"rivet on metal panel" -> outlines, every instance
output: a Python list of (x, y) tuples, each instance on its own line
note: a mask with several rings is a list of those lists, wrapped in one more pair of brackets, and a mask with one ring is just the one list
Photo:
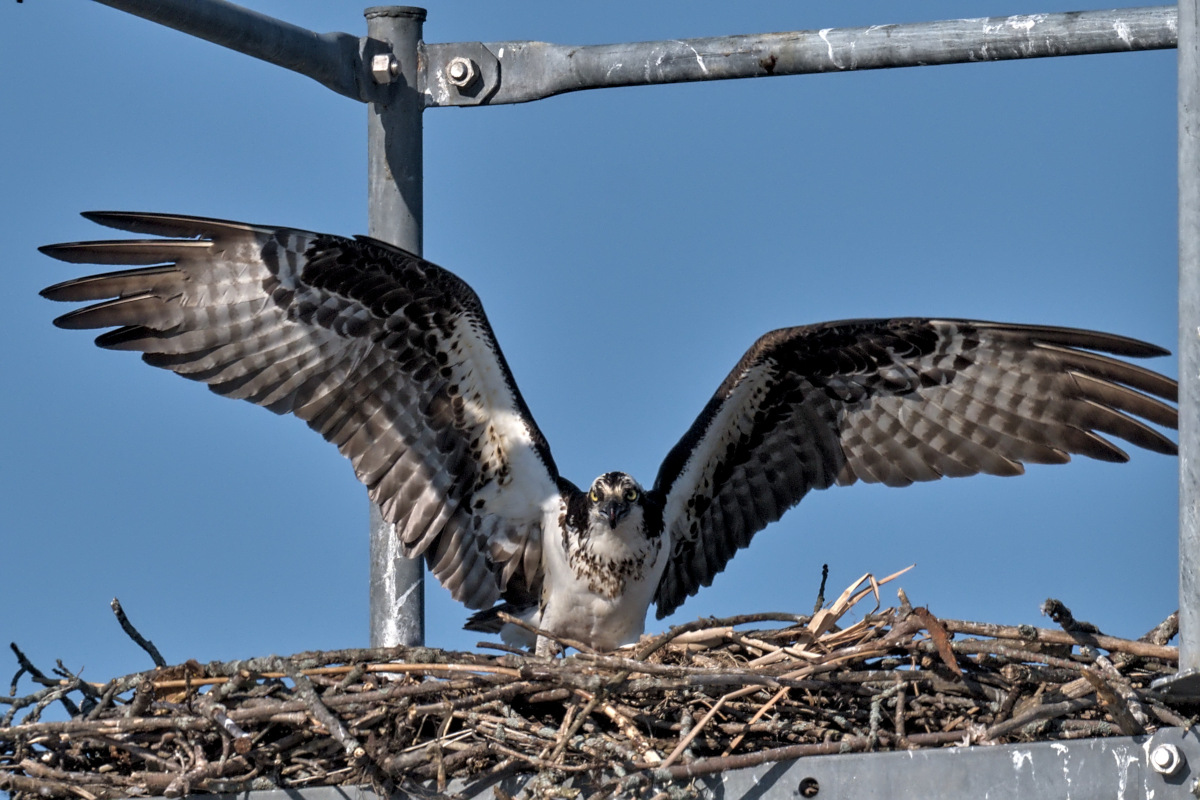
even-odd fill
[(1150, 762), (1154, 771), (1165, 776), (1171, 776), (1178, 772), (1186, 762), (1182, 753), (1176, 745), (1168, 743), (1159, 745), (1150, 753)]
[(399, 63), (393, 54), (379, 54), (374, 56), (371, 61), (371, 72), (376, 82), (380, 84), (390, 84), (399, 73)]
[(476, 63), (466, 57), (455, 57), (448, 64), (446, 70), (450, 83), (461, 89), (468, 88), (478, 77), (478, 69)]

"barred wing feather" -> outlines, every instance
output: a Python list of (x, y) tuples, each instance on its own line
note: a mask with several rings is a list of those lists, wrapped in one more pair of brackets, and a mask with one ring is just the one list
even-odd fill
[(42, 247), (46, 254), (70, 262), (137, 267), (60, 283), (42, 292), (50, 300), (97, 301), (55, 320), (64, 328), (111, 328), (96, 340), (104, 348), (141, 351), (146, 362), (207, 384), (216, 393), (298, 416), (346, 455), (388, 521), (394, 523), (409, 557), (424, 556), (435, 576), (461, 601), (473, 609), (489, 606), (507, 589), (510, 595), (534, 594), (540, 577), (542, 506), (557, 493), (557, 472), (547, 445), (521, 397), (475, 293), (456, 276), (405, 251), (369, 238), (350, 239), (295, 230), (176, 215), (99, 212), (84, 215), (102, 225), (162, 238), (71, 243)]
[(1174, 429), (1178, 412), (1161, 400), (1177, 400), (1177, 386), (1171, 379), (1110, 356), (1143, 357), (1167, 354), (1158, 347), (1123, 337), (1074, 329), (935, 319), (884, 319), (846, 321), (778, 330), (762, 336), (736, 366), (661, 467), (654, 487), (665, 499), (665, 523), (674, 548), (655, 598), (660, 619), (713, 579), (753, 535), (801, 500), (809, 490), (864, 481), (901, 487), (916, 482), (978, 474), (1018, 475), (1026, 463), (1065, 463), (1074, 453), (1110, 461), (1126, 461), (1128, 456), (1104, 434), (1158, 452), (1174, 454), (1177, 446), (1146, 422)]

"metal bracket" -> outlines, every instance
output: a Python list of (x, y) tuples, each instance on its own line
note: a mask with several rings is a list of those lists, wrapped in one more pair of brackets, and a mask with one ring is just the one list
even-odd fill
[(497, 91), (500, 85), (500, 61), (484, 44), (478, 42), (424, 45), (421, 74), (425, 83), (420, 88), (425, 97), (425, 106), (469, 106), (485, 104)]
[(1155, 680), (1151, 685), (1153, 689), (1175, 699), (1185, 699), (1200, 700), (1200, 669), (1184, 669), (1174, 675)]

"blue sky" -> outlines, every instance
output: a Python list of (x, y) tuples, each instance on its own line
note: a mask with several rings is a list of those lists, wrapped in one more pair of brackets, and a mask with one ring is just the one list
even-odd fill
[[(583, 92), (514, 107), (429, 110), (425, 116), (425, 256), (455, 271), (479, 291), (515, 375), (565, 474), (580, 484), (614, 468), (647, 482), (729, 369), (758, 335), (776, 327), (855, 316), (936, 315), (1092, 327), (1176, 346), (1175, 52), (1155, 52)], [(0, 5), (0, 228), (5, 246), (3, 457), (0, 461), (0, 642), (16, 641), (45, 670), (58, 658), (96, 682), (151, 666), (115, 624), (107, 603), (115, 596), (170, 661), (213, 660), (367, 644), (367, 500), (345, 460), (298, 421), (226, 399), (49, 323), (68, 308), (39, 298), (38, 289), (83, 272), (39, 255), (37, 245), (107, 235), (77, 215), (85, 209), (155, 210), (209, 215), (347, 234), (366, 232), (365, 108), (302, 77), (90, 2), (31, 0)], [(1054, 595), (1109, 633), (1136, 637), (1177, 607), (1176, 460), (1139, 451), (1129, 463), (1032, 467), (1022, 479), (974, 478), (896, 490), (864, 485), (814, 494), (767, 531), (669, 622), (751, 611), (811, 611), (822, 562), (831, 564), (830, 596), (866, 571), (881, 575), (917, 563), (899, 582), (912, 600), (945, 617), (1047, 625), (1037, 605)], [(482, 3), (430, 4), (427, 42), (526, 39), (585, 44), (1078, 9), (1086, 6), (1048, 3), (720, 2)], [(315, 30), (365, 31), (360, 7), (348, 3), (254, 0), (251, 7)], [(480, 636), (459, 630), (467, 612), (434, 583), (428, 587), (428, 643), (447, 648), (470, 648)], [(1173, 358), (1149, 366), (1175, 376)]]

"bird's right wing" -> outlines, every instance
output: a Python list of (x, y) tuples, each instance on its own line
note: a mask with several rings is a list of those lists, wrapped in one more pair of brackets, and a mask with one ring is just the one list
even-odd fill
[(557, 497), (557, 471), (544, 438), (523, 401), (475, 293), (456, 276), (416, 256), (382, 242), (178, 215), (101, 212), (84, 215), (98, 223), (136, 233), (183, 238), (86, 242), (46, 246), (42, 251), (63, 261), (139, 267), (65, 282), (45, 289), (42, 295), (58, 301), (98, 301), (55, 320), (61, 328), (115, 328), (96, 339), (101, 348), (141, 351), (146, 362), (207, 384), (214, 392), (300, 417), (347, 456), (386, 520), (394, 524), (409, 557), (424, 555), (432, 571), (457, 599), (474, 609), (488, 606), (501, 596), (538, 595), (543, 507)]
[(903, 487), (917, 481), (978, 474), (1017, 475), (1026, 463), (1064, 463), (1074, 452), (1109, 461), (1127, 461), (1127, 454), (1099, 434), (1109, 434), (1148, 449), (1173, 455), (1177, 445), (1136, 417), (1171, 429), (1177, 425), (1177, 410), (1155, 398), (1177, 399), (1174, 380), (1103, 354), (1139, 357), (1167, 354), (1159, 347), (1123, 337), (1075, 329), (939, 319), (879, 319), (828, 323), (778, 330), (761, 337), (741, 360), (661, 466), (654, 488), (665, 500), (664, 522), (674, 547), (655, 598), (661, 619), (711, 580), (753, 535), (801, 500), (809, 490), (863, 481)]

